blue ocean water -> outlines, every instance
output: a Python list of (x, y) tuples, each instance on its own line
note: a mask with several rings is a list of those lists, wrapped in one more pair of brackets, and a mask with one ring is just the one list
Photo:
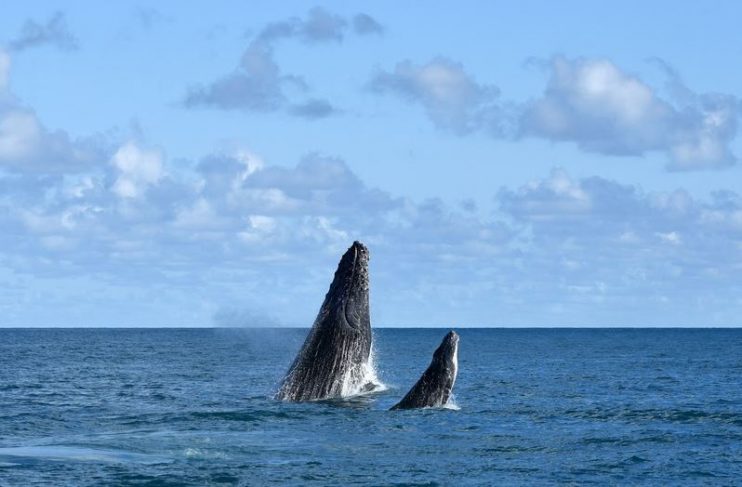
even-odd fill
[(455, 389), (457, 410), (387, 411), (420, 376), (446, 329), (376, 329), (375, 344), (378, 375), (389, 389), (372, 397), (308, 404), (289, 404), (272, 401), (271, 394), (302, 342), (307, 330), (272, 329), (44, 330), (0, 330), (0, 485), (308, 485), (460, 485), (589, 483), (670, 485), (739, 483), (742, 475), (742, 330), (633, 329), (460, 329), (459, 376)]

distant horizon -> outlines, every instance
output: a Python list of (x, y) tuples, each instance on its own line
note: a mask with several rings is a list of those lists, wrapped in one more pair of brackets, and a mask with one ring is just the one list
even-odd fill
[[(706, 330), (721, 329), (742, 329), (742, 325), (717, 325), (713, 326), (699, 325), (634, 325), (616, 326), (612, 325), (606, 326), (596, 325), (576, 326), (545, 325), (519, 326), (402, 326), (374, 325), (372, 329), (497, 329), (584, 329), (589, 330), (634, 329), (702, 329)], [(219, 326), (91, 326), (59, 326), (41, 325), (39, 326), (0, 326), (0, 330), (38, 329), (43, 330), (70, 329), (99, 329), (124, 330), (135, 329), (160, 330), (169, 329), (178, 330), (193, 329), (256, 330), (274, 330), (278, 329), (297, 330), (305, 330), (311, 328), (311, 326)]]

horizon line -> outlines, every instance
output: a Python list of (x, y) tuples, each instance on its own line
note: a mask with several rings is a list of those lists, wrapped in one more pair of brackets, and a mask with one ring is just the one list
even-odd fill
[[(741, 329), (742, 325), (737, 324), (733, 325), (522, 325), (475, 325), (453, 326), (429, 325), (377, 325), (372, 329), (444, 329), (448, 328), (455, 329)], [(289, 330), (310, 329), (312, 326), (294, 325), (252, 326), (219, 326), (199, 325), (195, 326), (163, 325), (154, 326), (140, 325), (115, 326), (101, 325), (86, 326), (82, 325), (8, 325), (10, 326), (0, 325), (0, 330), (39, 329), (39, 330), (60, 329), (107, 329), (130, 330), (163, 330), (167, 329), (178, 330), (196, 329), (237, 330), (275, 330), (284, 329)]]

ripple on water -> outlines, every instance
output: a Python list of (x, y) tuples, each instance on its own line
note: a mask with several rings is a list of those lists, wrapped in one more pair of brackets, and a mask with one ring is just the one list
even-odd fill
[(97, 449), (76, 446), (54, 445), (45, 445), (41, 446), (25, 446), (0, 448), (0, 461), (20, 465), (38, 461), (75, 462), (131, 463), (149, 465), (153, 465), (173, 462), (172, 459), (160, 456), (125, 451)]

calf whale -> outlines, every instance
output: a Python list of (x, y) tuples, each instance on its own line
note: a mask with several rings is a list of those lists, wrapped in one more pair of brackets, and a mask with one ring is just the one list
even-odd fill
[(443, 406), (448, 402), (456, 379), (458, 368), (457, 360), (459, 337), (454, 331), (450, 331), (444, 338), (442, 342), (434, 352), (432, 361), (420, 378), (400, 402), (391, 408), (393, 410)]
[(342, 256), (329, 289), (315, 321), (302, 347), (282, 382), (276, 396), (278, 400), (293, 401), (309, 401), (342, 397), (370, 389), (373, 384), (367, 384), (366, 378), (370, 369), (369, 363), (372, 341), (369, 310), (368, 249), (356, 240)]

